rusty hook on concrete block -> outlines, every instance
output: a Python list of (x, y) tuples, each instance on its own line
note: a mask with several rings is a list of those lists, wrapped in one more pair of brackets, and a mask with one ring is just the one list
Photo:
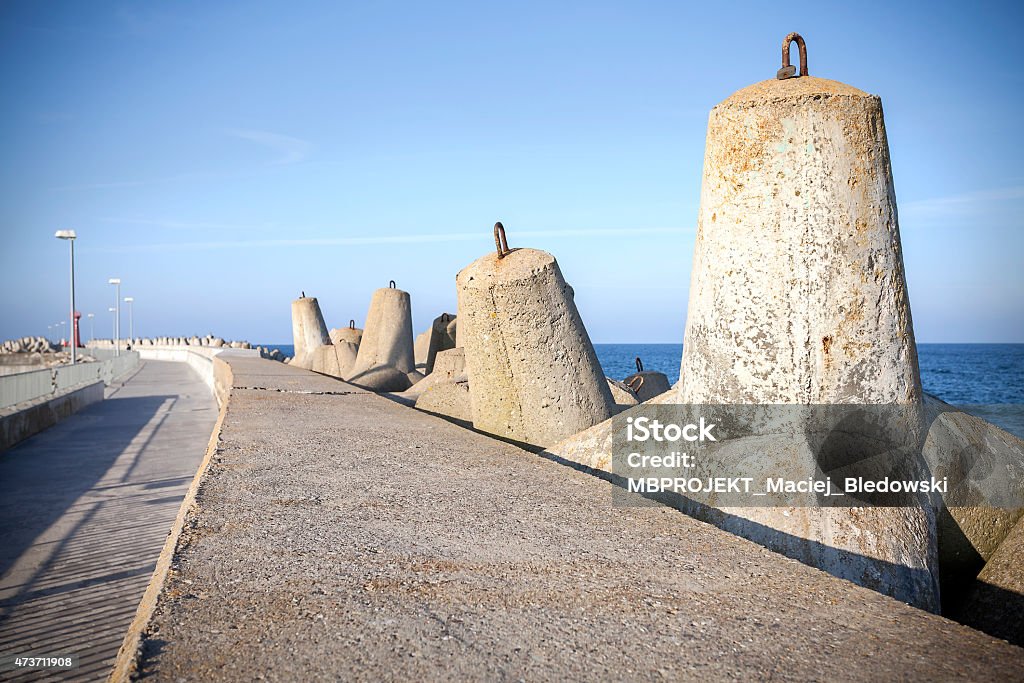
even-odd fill
[[(644, 382), (645, 377), (639, 376), (635, 376), (628, 382), (626, 382), (626, 386), (635, 393), (638, 393)], [(636, 384), (636, 386), (632, 385)]]
[(635, 361), (636, 367), (638, 373), (644, 371), (643, 366), (643, 364), (640, 357), (636, 357)]
[(306, 298), (304, 291), (301, 291), (301, 297), (299, 298)]
[(501, 259), (511, 251), (508, 246), (504, 228), (501, 222), (496, 222), (494, 226), (494, 235), (498, 258)]
[(355, 323), (354, 319), (350, 319), (349, 328), (350, 329), (355, 329)]
[(394, 289), (396, 288), (396, 283), (394, 280), (390, 280), (389, 283), (389, 288)]
[(797, 33), (794, 32), (787, 35), (782, 44), (782, 66), (777, 73), (777, 79), (782, 80), (790, 78), (798, 77), (795, 67), (791, 66), (790, 57), (790, 48), (792, 41), (796, 41), (799, 51), (799, 57), (800, 65), (799, 76), (808, 76), (807, 55), (806, 45), (804, 39)]

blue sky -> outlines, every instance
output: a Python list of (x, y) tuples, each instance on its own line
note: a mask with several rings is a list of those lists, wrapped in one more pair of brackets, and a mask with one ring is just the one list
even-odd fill
[(738, 88), (775, 75), (782, 36), (795, 29), (808, 40), (810, 72), (881, 95), (885, 109), (915, 327), (921, 342), (1024, 342), (1024, 182), (1021, 113), (1024, 108), (1024, 43), (1018, 36), (1024, 12), (1020, 3), (478, 3), (204, 2), (76, 3), (10, 2), (0, 5), (0, 68), (6, 97), (0, 112), (0, 338), (46, 333), (48, 325), (67, 317), (67, 246), (52, 237), (57, 228), (77, 230), (78, 310), (96, 313), (96, 335), (109, 335), (114, 294), (106, 279), (123, 278), (122, 295), (136, 298), (136, 334), (213, 334), (259, 342), (290, 343), (289, 303), (301, 290), (318, 297), (330, 327), (363, 320), (372, 290), (393, 280), (412, 294), (417, 332), (455, 302), (455, 272), (492, 248), (491, 225), (504, 221), (511, 245), (543, 248), (556, 254), (595, 342), (681, 342), (685, 318), (707, 117), (709, 109)]

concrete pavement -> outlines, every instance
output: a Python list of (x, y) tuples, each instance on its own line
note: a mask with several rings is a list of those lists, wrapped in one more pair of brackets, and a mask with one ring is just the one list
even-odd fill
[(260, 359), (232, 359), (233, 385), (217, 449), (187, 519), (139, 651), (141, 675), (156, 680), (691, 680), (748, 679), (815, 680), (1019, 680), (1024, 677), (1024, 650), (804, 565), (664, 507), (612, 508), (609, 482), (323, 376)]
[(135, 612), (184, 494), (204, 456), (218, 412), (216, 402), (199, 377), (184, 363), (145, 361), (139, 371), (122, 384), (109, 387), (108, 398), (0, 455), (0, 654), (78, 654), (79, 668), (51, 675), (62, 680), (104, 680)]

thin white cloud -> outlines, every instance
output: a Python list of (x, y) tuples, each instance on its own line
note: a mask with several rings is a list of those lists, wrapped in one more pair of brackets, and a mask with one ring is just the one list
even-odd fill
[(278, 154), (277, 158), (271, 161), (269, 165), (287, 165), (297, 163), (307, 159), (314, 146), (308, 141), (285, 135), (259, 130), (249, 130), (233, 129), (226, 131), (229, 135), (267, 147)]
[[(182, 242), (96, 247), (89, 249), (96, 252), (135, 252), (177, 250), (206, 250), (262, 248), (345, 246), (401, 244), (442, 243), (486, 239), (488, 233), (478, 231), (470, 233), (454, 233), (324, 238), (240, 240), (205, 241), (201, 242)], [(673, 227), (669, 228), (631, 228), (542, 230), (516, 231), (510, 235), (513, 241), (512, 247), (519, 238), (569, 237), (594, 239), (667, 234), (686, 234), (694, 232), (692, 228)]]
[[(195, 222), (167, 220), (139, 219), (112, 217), (103, 217), (96, 219), (102, 222), (107, 223), (154, 227), (172, 230), (210, 230), (243, 231), (256, 229), (251, 226), (210, 222)], [(270, 229), (273, 226), (265, 226)]]
[(908, 202), (900, 207), (901, 213), (921, 214), (941, 214), (971, 212), (1000, 203), (1024, 199), (1024, 186), (1014, 186), (1016, 187), (996, 188), (948, 196)]
[[(269, 166), (279, 166), (295, 164), (304, 161), (312, 153), (313, 145), (308, 141), (267, 131), (244, 129), (230, 129), (225, 132), (229, 135), (267, 148), (274, 153), (275, 157), (265, 164)], [(235, 177), (252, 169), (230, 171), (196, 171), (161, 177), (146, 179), (74, 184), (48, 188), (52, 191), (70, 191), (120, 189), (183, 181), (206, 179), (218, 179)]]

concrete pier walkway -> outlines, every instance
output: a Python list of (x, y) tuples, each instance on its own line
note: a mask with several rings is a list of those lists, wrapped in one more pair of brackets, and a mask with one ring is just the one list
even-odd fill
[(612, 508), (610, 483), (331, 379), (270, 361), (230, 359), (233, 386), (217, 448), (184, 527), (140, 649), (140, 673), (155, 680), (706, 680), (710, 679), (785, 680), (1019, 680), (1024, 674), (1024, 650), (798, 563), (668, 508)]
[(216, 402), (198, 376), (184, 363), (148, 361), (122, 385), (108, 388), (108, 398), (0, 455), (0, 654), (79, 655), (78, 669), (48, 674), (58, 680), (103, 680), (108, 674), (126, 630), (132, 620), (183, 497), (204, 455), (218, 414)]

